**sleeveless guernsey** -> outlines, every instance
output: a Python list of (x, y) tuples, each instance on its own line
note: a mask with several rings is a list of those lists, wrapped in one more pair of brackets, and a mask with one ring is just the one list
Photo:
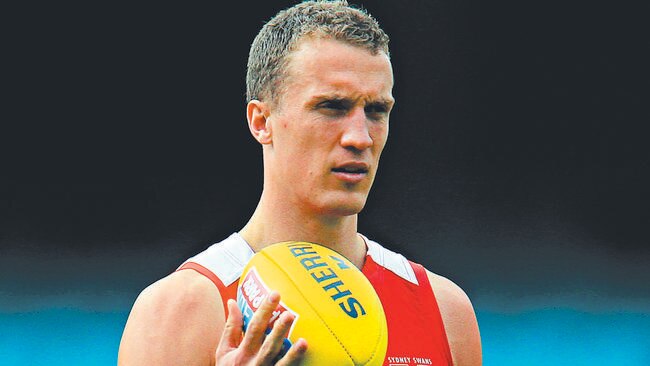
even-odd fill
[[(408, 260), (401, 255), (384, 248), (379, 244), (364, 237), (368, 249), (366, 259), (362, 269), (363, 274), (368, 278), (378, 295), (386, 313), (388, 329), (388, 347), (383, 366), (452, 365), (452, 359), (444, 327), (437, 303), (424, 267)], [(223, 305), (227, 312), (226, 299), (236, 299), (237, 284), (243, 268), (254, 253), (250, 247), (237, 232), (221, 242), (214, 244), (202, 252), (184, 262), (177, 270), (192, 269), (209, 278), (217, 287), (223, 300)]]

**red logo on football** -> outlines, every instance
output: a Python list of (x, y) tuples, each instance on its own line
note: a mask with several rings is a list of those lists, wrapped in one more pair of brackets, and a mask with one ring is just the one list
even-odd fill
[[(242, 282), (241, 289), (243, 299), (245, 300), (249, 308), (254, 312), (259, 308), (262, 302), (270, 292), (269, 288), (262, 281), (254, 268), (252, 268), (246, 275)], [(281, 302), (280, 302), (274, 312), (269, 322), (269, 326), (272, 327), (274, 323), (283, 312), (288, 311), (294, 314), (297, 320), (297, 314), (289, 309)]]

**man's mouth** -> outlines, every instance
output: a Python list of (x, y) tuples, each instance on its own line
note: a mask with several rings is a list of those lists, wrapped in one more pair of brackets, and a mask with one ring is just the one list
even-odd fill
[(349, 183), (357, 183), (365, 179), (369, 171), (369, 165), (364, 163), (358, 162), (353, 162), (351, 163), (342, 164), (331, 169), (337, 178)]
[(368, 164), (361, 162), (351, 162), (349, 163), (342, 164), (333, 168), (332, 171), (339, 173), (360, 174), (364, 174), (368, 173), (369, 168)]
[(368, 172), (368, 168), (356, 167), (340, 167), (332, 169), (332, 171), (341, 173), (360, 174), (364, 174)]

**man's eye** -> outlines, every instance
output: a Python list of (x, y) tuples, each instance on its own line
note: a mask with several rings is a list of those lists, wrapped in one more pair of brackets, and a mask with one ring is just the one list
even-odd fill
[(387, 112), (387, 107), (383, 105), (374, 105), (372, 104), (365, 107), (365, 109), (366, 113), (371, 114), (382, 114)]
[(345, 104), (341, 101), (327, 101), (320, 104), (320, 107), (327, 109), (338, 110), (342, 110), (346, 109), (346, 108)]
[(366, 115), (370, 117), (372, 119), (379, 120), (385, 118), (388, 113), (389, 110), (387, 106), (383, 104), (369, 104), (364, 108)]
[(334, 100), (328, 100), (318, 104), (318, 108), (322, 114), (332, 117), (336, 117), (336, 118), (344, 116), (349, 112), (350, 108), (349, 104), (344, 101)]

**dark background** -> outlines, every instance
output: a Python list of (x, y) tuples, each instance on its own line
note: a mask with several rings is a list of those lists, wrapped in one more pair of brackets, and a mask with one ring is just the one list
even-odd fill
[[(589, 2), (523, 2), (421, 1), (367, 1), (363, 3), (390, 35), (397, 104), (391, 116), (390, 137), (368, 205), (360, 217), (361, 232), (458, 283), (468, 293), (478, 311), (505, 313), (564, 307), (588, 312), (631, 311), (650, 314), (650, 249), (648, 113), (648, 8)], [(230, 4), (50, 4), (15, 10), (5, 46), (2, 164), (0, 176), (0, 311), (25, 312), (61, 307), (127, 312), (140, 290), (175, 269), (183, 260), (239, 229), (252, 214), (261, 191), (261, 150), (246, 129), (244, 77), (249, 45), (264, 21), (293, 1)]]

